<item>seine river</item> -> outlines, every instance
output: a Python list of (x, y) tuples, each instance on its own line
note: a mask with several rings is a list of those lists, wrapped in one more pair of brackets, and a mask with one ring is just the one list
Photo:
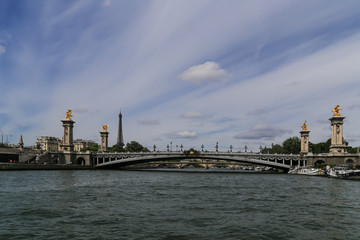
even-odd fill
[(222, 239), (337, 239), (360, 239), (360, 181), (351, 181), (314, 177), (280, 174), (209, 173), (193, 172), (119, 171), (104, 170), (82, 171), (0, 171), (0, 239), (67, 239), (167, 239), (171, 240), (182, 239)]

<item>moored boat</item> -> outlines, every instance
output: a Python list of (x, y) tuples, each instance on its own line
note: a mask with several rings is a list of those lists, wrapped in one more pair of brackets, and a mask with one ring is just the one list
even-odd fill
[(314, 176), (325, 175), (325, 171), (319, 168), (296, 168), (291, 170), (287, 173), (292, 174), (307, 175)]
[(360, 180), (360, 170), (357, 170), (349, 169), (346, 167), (338, 167), (330, 168), (328, 165), (327, 167), (327, 176), (330, 177), (343, 179)]

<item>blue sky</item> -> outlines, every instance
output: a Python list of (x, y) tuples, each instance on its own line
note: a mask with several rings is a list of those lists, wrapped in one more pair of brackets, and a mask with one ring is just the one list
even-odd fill
[(174, 146), (182, 144), (187, 148), (194, 147), (199, 149), (203, 143), (206, 150), (214, 150), (215, 143), (219, 141), (220, 150), (228, 150), (231, 144), (235, 150), (243, 150), (246, 144), (250, 150), (258, 151), (259, 146), (268, 146), (272, 143), (282, 143), (287, 137), (298, 136), (303, 122), (307, 120), (311, 142), (326, 141), (330, 136), (329, 119), (332, 115), (331, 108), (340, 103), (342, 115), (346, 117), (344, 125), (344, 138), (353, 146), (360, 146), (360, 4), (357, 0), (331, 1), (245, 0), (205, 1), (201, 0), (189, 1), (178, 0), (166, 1), (117, 1), (113, 0), (89, 1), (10, 1), (0, 0), (0, 124), (1, 133), (11, 143), (17, 143), (21, 133), (26, 145), (33, 145), (39, 136), (49, 136), (62, 137), (62, 123), (67, 109), (73, 109), (74, 138), (88, 139), (99, 142), (101, 126), (109, 123), (109, 145), (115, 144), (117, 136), (118, 112), (122, 110), (125, 142), (135, 140), (150, 148), (155, 144), (163, 151), (171, 141)]

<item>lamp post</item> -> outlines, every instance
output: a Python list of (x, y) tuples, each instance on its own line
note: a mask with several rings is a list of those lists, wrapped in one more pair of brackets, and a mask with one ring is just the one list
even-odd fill
[(172, 142), (170, 142), (170, 150), (172, 153)]
[(9, 135), (11, 137), (13, 136), (9, 133), (8, 135), (7, 133), (6, 139), (6, 143), (9, 144), (8, 137), (9, 139)]
[(167, 147), (167, 151), (169, 152), (169, 145), (165, 146)]
[(248, 148), (246, 144), (245, 146), (244, 149), (245, 147), (245, 151), (246, 153)]
[(202, 143), (201, 147), (203, 153), (204, 150), (204, 145)]
[(218, 151), (218, 142), (216, 142), (216, 147), (215, 145), (216, 151), (217, 153)]
[(3, 132), (4, 131), (0, 130), (2, 135), (1, 142), (3, 145)]
[(232, 144), (231, 146), (230, 144), (230, 152), (232, 152), (233, 148)]

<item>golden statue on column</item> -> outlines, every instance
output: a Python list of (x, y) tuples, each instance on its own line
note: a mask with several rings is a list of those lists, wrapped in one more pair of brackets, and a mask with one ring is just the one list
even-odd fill
[(306, 120), (302, 126), (301, 126), (303, 131), (308, 131), (306, 122)]
[(339, 111), (339, 110), (343, 110), (338, 106), (340, 105), (336, 105), (334, 109), (331, 111), (335, 114), (332, 116), (341, 116), (340, 112)]
[(102, 126), (102, 132), (107, 132), (108, 126), (110, 126), (106, 124)]
[(66, 115), (65, 120), (71, 120), (72, 114), (72, 110), (68, 109), (66, 113)]

